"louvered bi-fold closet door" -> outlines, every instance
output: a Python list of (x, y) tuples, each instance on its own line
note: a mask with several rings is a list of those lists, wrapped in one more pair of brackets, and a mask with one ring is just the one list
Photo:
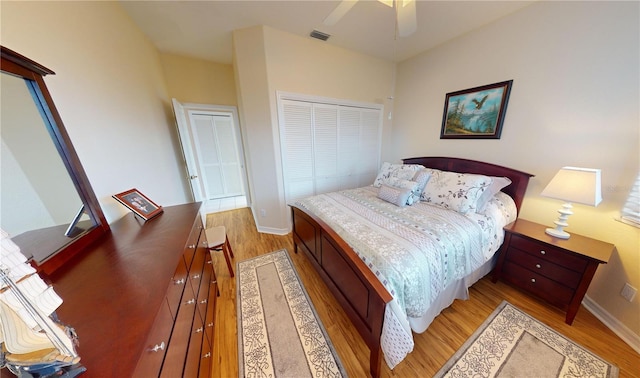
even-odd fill
[(339, 105), (290, 100), (280, 100), (281, 128), (281, 141), (285, 195), (287, 202), (308, 196), (338, 190), (370, 185), (375, 178), (379, 164), (380, 148), (381, 110)]
[(313, 107), (311, 103), (295, 101), (283, 100), (281, 104), (281, 142), (285, 197), (287, 202), (314, 194), (313, 153), (312, 128), (312, 121)]

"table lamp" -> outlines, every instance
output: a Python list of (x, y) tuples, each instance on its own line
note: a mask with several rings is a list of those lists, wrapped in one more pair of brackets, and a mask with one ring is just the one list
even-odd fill
[(601, 169), (570, 167), (562, 167), (541, 193), (542, 196), (566, 201), (564, 205), (558, 211), (560, 215), (558, 219), (554, 223), (556, 228), (547, 228), (545, 232), (549, 235), (562, 239), (569, 239), (570, 235), (562, 229), (568, 226), (567, 219), (572, 213), (572, 203), (579, 203), (592, 206), (596, 206), (602, 201), (601, 188)]

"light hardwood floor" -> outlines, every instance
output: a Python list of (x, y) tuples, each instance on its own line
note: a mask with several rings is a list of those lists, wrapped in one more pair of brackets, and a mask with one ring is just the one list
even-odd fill
[[(640, 377), (640, 355), (625, 343), (584, 308), (580, 309), (572, 326), (565, 324), (563, 312), (500, 282), (494, 284), (486, 277), (470, 288), (470, 299), (466, 301), (456, 300), (451, 307), (444, 310), (423, 334), (414, 334), (415, 344), (414, 351), (392, 371), (383, 362), (382, 377), (429, 377), (435, 373), (504, 299), (508, 301), (557, 331), (618, 366), (622, 377)], [(317, 311), (350, 377), (364, 377), (368, 375), (369, 352), (359, 335), (302, 252), (294, 255), (291, 235), (281, 236), (257, 233), (250, 209), (246, 208), (207, 215), (207, 226), (225, 225), (235, 257), (235, 262), (279, 249), (287, 249)], [(223, 255), (220, 253), (213, 257), (221, 294), (218, 300), (214, 339), (213, 377), (237, 377), (238, 371), (235, 278), (230, 278)]]

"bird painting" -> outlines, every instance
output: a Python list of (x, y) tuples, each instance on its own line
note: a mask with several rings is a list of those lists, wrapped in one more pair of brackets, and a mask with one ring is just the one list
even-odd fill
[(479, 101), (476, 99), (472, 99), (472, 103), (473, 101), (476, 105), (475, 104), (475, 109), (480, 110), (482, 107), (488, 96), (489, 95), (485, 95), (482, 99), (483, 100)]

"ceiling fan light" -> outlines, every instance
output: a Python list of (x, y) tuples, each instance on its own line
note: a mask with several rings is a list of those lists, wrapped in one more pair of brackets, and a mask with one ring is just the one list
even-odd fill
[(397, 13), (398, 33), (400, 37), (406, 37), (414, 33), (417, 29), (416, 4), (415, 0), (402, 0), (402, 6), (396, 8)]
[(333, 26), (355, 5), (357, 1), (343, 1), (324, 19), (323, 24), (326, 26)]

